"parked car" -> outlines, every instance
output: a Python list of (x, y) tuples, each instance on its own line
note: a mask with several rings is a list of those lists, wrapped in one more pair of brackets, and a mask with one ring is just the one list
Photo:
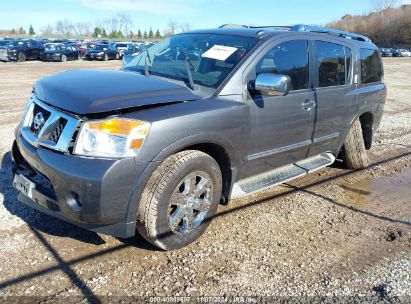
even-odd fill
[(11, 40), (5, 45), (0, 48), (0, 61), (17, 61), (22, 62), (26, 60), (36, 60), (40, 59), (40, 54), (44, 49), (43, 45), (39, 42), (35, 40), (30, 39), (28, 40)]
[(64, 62), (68, 60), (76, 60), (80, 59), (80, 51), (73, 46), (60, 43), (48, 43), (44, 45), (45, 49), (44, 50), (41, 54), (41, 60), (46, 61), (59, 61)]
[(393, 57), (393, 54), (391, 49), (385, 48), (381, 48), (380, 51), (382, 55), (382, 57)]
[(134, 44), (130, 44), (126, 50), (124, 52), (122, 57), (124, 65), (130, 61), (136, 56), (146, 49), (145, 46), (138, 45)]
[(132, 43), (124, 42), (118, 42), (114, 44), (114, 46), (119, 54), (120, 58), (122, 58), (124, 54), (124, 53), (128, 48), (133, 46), (133, 44)]
[(102, 60), (106, 61), (112, 59), (116, 59), (116, 60), (120, 59), (120, 56), (116, 49), (113, 45), (101, 44), (97, 44), (91, 49), (87, 50), (85, 57), (86, 60)]
[[(331, 165), (340, 153), (346, 167), (353, 169), (366, 168), (369, 163), (367, 151), (371, 146), (382, 116), (386, 95), (381, 58), (377, 48), (367, 37), (325, 28), (298, 25), (290, 28), (219, 28), (180, 34), (167, 38), (138, 55), (120, 70), (74, 70), (50, 76), (36, 82), (23, 118), (16, 130), (12, 152), (14, 185), (20, 193), (18, 199), (26, 205), (83, 228), (124, 238), (133, 237), (137, 231), (148, 241), (165, 250), (180, 248), (199, 238), (215, 216), (218, 204), (249, 195)], [(192, 59), (183, 54), (202, 54)]]
[(396, 49), (398, 50), (394, 50), (393, 55), (395, 57), (411, 57), (411, 52), (407, 50), (403, 49)]

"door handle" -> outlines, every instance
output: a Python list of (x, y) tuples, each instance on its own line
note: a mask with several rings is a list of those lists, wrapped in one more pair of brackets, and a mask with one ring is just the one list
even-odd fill
[(306, 100), (306, 101), (302, 103), (302, 109), (309, 111), (316, 106), (316, 105), (315, 101), (310, 100)]

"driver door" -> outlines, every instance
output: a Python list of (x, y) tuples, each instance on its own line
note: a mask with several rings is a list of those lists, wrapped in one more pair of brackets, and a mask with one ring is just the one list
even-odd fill
[(315, 94), (312, 88), (310, 73), (311, 56), (310, 51), (310, 42), (306, 40), (289, 40), (272, 45), (253, 65), (249, 80), (255, 81), (259, 74), (268, 73), (287, 75), (291, 78), (291, 91), (285, 96), (274, 96), (248, 91), (248, 102), (250, 110), (251, 125), (248, 150), (246, 158), (247, 163), (243, 177), (256, 175), (306, 158), (311, 145), (315, 119)]

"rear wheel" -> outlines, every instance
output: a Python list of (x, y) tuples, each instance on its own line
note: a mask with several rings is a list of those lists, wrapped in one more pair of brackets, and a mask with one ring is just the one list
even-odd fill
[(150, 178), (142, 195), (137, 217), (137, 230), (147, 241), (164, 250), (171, 250), (183, 247), (191, 243), (200, 237), (210, 223), (212, 218), (215, 214), (221, 197), (222, 182), (221, 171), (215, 160), (205, 153), (198, 151), (183, 151), (167, 158), (157, 169)]
[(362, 128), (360, 120), (357, 118), (352, 125), (346, 138), (344, 143), (343, 150), (343, 158), (345, 166), (349, 169), (363, 169), (369, 166), (369, 160), (366, 148), (365, 147)]
[(23, 62), (26, 61), (26, 57), (24, 53), (18, 53), (18, 56), (17, 57), (19, 62)]

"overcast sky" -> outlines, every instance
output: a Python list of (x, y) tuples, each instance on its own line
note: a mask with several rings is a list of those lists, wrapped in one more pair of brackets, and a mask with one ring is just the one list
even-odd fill
[[(233, 1), (227, 0), (21, 0), (15, 1), (11, 0), (1, 0), (0, 17), (0, 29), (16, 28), (22, 26), (27, 29), (31, 23), (36, 30), (48, 24), (53, 24), (60, 19), (66, 19), (76, 22), (80, 22), (100, 20), (113, 16), (118, 12), (127, 12), (133, 19), (135, 29), (147, 30), (151, 27), (163, 31), (166, 27), (170, 17), (180, 23), (189, 23), (194, 29), (215, 27), (227, 23), (259, 25), (287, 25), (300, 23), (321, 25), (338, 19), (345, 14), (362, 14), (368, 12), (372, 7), (374, 0), (288, 0), (284, 1), (262, 0), (237, 0)], [(402, 3), (411, 3), (407, 0)]]

